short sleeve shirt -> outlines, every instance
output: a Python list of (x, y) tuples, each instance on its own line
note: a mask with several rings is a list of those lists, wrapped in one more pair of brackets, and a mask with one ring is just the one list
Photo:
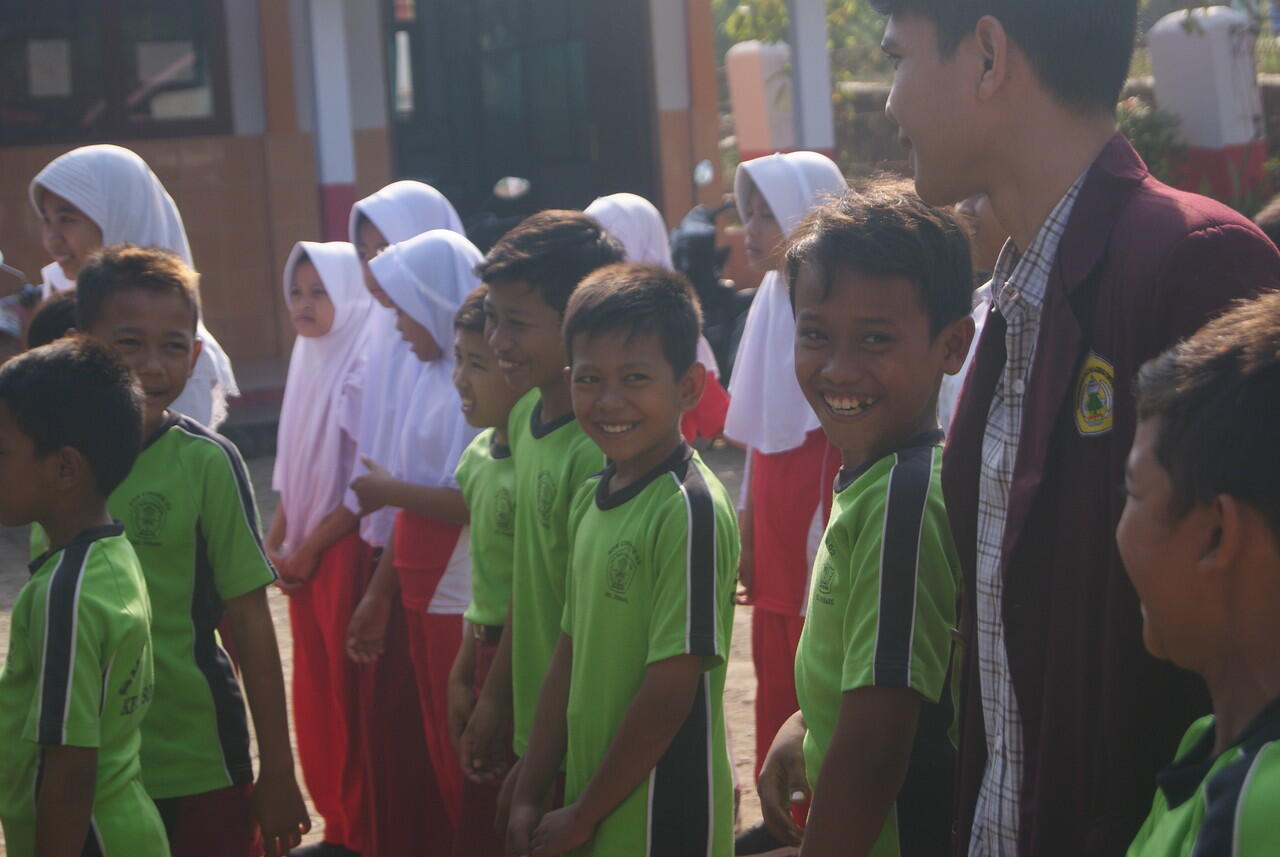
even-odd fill
[(808, 729), (803, 747), (809, 784), (817, 785), (823, 760), (833, 738), (844, 693), (864, 687), (911, 688), (924, 698), (908, 778), (872, 854), (878, 857), (946, 852), (949, 839), (950, 799), (955, 757), (949, 733), (955, 708), (951, 696), (952, 633), (956, 625), (960, 570), (941, 491), (941, 431), (909, 442), (904, 448), (858, 469), (842, 469), (837, 478), (833, 511), (815, 560), (806, 621), (798, 647), (795, 672), (798, 698)]
[(119, 524), (85, 530), (63, 549), (40, 556), (30, 566), (32, 576), (20, 592), (14, 606), (7, 659), (0, 675), (0, 810), (10, 855), (35, 853), (37, 793), (42, 747), (69, 746), (97, 749), (97, 770), (91, 832), (106, 855), (168, 855), (162, 821), (141, 782), (140, 731), (154, 693), (149, 600), (137, 559)]
[(142, 759), (145, 785), (153, 798), (181, 797), (253, 781), (246, 713), (237, 679), (216, 630), (224, 612), (224, 602), (269, 585), (276, 577), (263, 549), (257, 507), (245, 465), (233, 443), (188, 418), (176, 414), (141, 453), (127, 479), (109, 496), (110, 514), (123, 521), (142, 568), (152, 600), (156, 695), (143, 729)]
[(505, 624), (511, 598), (514, 525), (514, 461), (509, 447), (496, 442), (494, 429), (490, 429), (478, 435), (464, 452), (456, 469), (455, 477), (463, 494), (470, 516), (469, 530), (472, 580), (472, 598), (464, 614), (465, 620), (478, 625), (500, 626)]
[(581, 484), (605, 465), (604, 457), (570, 413), (552, 422), (541, 421), (541, 394), (534, 388), (517, 403), (509, 417), (509, 438), (515, 467), (515, 529), (513, 546), (512, 645), (514, 748), (518, 756), (523, 754), (530, 731), (541, 685), (558, 640), (564, 605), (565, 577), (568, 566), (570, 503)]
[(722, 701), (732, 629), (739, 546), (738, 528), (731, 498), (694, 451), (683, 445), (650, 475), (616, 492), (608, 493), (612, 467), (580, 487), (574, 504), (572, 553), (562, 630), (573, 639), (573, 661), (567, 713), (566, 802), (576, 800), (602, 762), (650, 664), (685, 654), (703, 657), (705, 667), (689, 717), (648, 777), (598, 826), (585, 854), (644, 857), (650, 854), (702, 854), (727, 857), (733, 853), (733, 788), (726, 744)]
[(1280, 827), (1277, 823), (1277, 812), (1280, 808), (1280, 698), (1263, 710), (1227, 750), (1215, 756), (1216, 729), (1214, 716), (1203, 717), (1190, 727), (1176, 755), (1176, 761), (1157, 777), (1157, 788), (1151, 812), (1127, 853), (1129, 857), (1248, 857), (1280, 854)]

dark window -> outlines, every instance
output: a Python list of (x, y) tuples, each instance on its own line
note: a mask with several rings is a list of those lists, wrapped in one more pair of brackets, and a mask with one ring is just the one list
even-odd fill
[(224, 23), (222, 0), (0, 0), (0, 143), (10, 144), (226, 133), (230, 130)]

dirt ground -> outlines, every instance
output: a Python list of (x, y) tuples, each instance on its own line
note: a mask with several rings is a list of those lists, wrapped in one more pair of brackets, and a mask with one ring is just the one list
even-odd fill
[[(741, 791), (739, 826), (745, 829), (759, 820), (759, 806), (753, 782), (754, 750), (754, 722), (753, 709), (755, 685), (750, 656), (750, 608), (740, 606), (736, 609), (734, 636), (724, 702), (726, 717), (731, 738), (732, 759)], [(0, 529), (0, 665), (4, 662), (8, 648), (11, 609), (20, 587), (27, 577), (27, 530)], [(732, 496), (736, 497), (741, 481), (743, 457), (741, 452), (729, 446), (703, 451), (703, 457), (719, 476)], [(275, 496), (270, 489), (273, 458), (260, 457), (248, 461), (263, 518), (269, 520), (274, 510)], [(286, 597), (273, 589), (269, 597), (288, 681), (292, 670), (292, 643), (289, 632)], [(322, 832), (320, 821), (309, 801), (315, 828), (304, 842), (318, 841)], [(0, 857), (6, 853), (0, 836)]]

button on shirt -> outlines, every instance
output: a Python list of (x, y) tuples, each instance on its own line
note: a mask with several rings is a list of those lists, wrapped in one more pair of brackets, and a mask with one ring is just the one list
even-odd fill
[(1009, 670), (1002, 617), (1003, 597), (1003, 543), (1007, 519), (1009, 497), (1024, 412), (1024, 398), (1034, 360), (1043, 306), (1051, 272), (1065, 227), (1085, 179), (1083, 173), (1057, 204), (1024, 254), (1009, 241), (1001, 252), (992, 279), (993, 310), (1006, 319), (1006, 363), (992, 401), (983, 442), (978, 504), (976, 589), (977, 641), (982, 703), (988, 758), (975, 812), (969, 857), (1011, 857), (1017, 853), (1020, 797), (1024, 758), (1021, 720)]

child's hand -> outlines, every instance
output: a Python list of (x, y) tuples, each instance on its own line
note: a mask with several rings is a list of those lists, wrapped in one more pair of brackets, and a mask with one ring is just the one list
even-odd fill
[(476, 704), (476, 694), (473, 686), (461, 678), (450, 674), (447, 693), (447, 719), (448, 733), (455, 752), (460, 751), (462, 737)]
[(361, 600), (354, 612), (348, 626), (346, 648), (348, 656), (357, 663), (372, 663), (378, 659), (383, 652), (386, 630), (390, 614), (391, 604), (389, 599), (367, 593)]
[(797, 793), (807, 793), (809, 789), (805, 771), (803, 745), (806, 729), (798, 711), (780, 727), (763, 764), (757, 786), (764, 823), (770, 832), (781, 842), (792, 845), (801, 844), (802, 832), (791, 814), (792, 796)]
[(520, 804), (510, 807), (506, 832), (506, 857), (531, 857), (533, 852), (532, 837), (542, 815), (538, 808), (527, 804)]
[(459, 743), (458, 753), (464, 774), (468, 779), (478, 783), (493, 782), (503, 775), (506, 767), (506, 753), (505, 748), (508, 743), (506, 728), (511, 712), (482, 694), (476, 702)]
[(352, 481), (350, 488), (357, 496), (360, 507), (359, 514), (363, 516), (378, 510), (386, 506), (386, 487), (393, 479), (388, 471), (367, 456), (362, 456), (361, 460), (368, 471)]
[[(498, 793), (495, 805), (494, 832), (502, 841), (507, 841), (510, 826), (513, 796), (521, 767), (521, 761), (517, 760), (503, 781)], [(528, 829), (530, 837), (541, 815), (541, 811), (537, 811)]]
[(739, 565), (739, 583), (735, 598), (737, 604), (748, 605), (752, 603), (754, 580), (754, 552), (751, 537), (750, 524), (742, 526), (740, 535), (741, 543)]
[(291, 773), (275, 775), (264, 770), (255, 784), (251, 798), (253, 815), (262, 833), (265, 857), (283, 857), (301, 842), (302, 835), (311, 829), (311, 821), (296, 781)]
[(295, 583), (304, 583), (309, 581), (314, 575), (319, 563), (319, 553), (304, 544), (287, 559), (285, 569), (282, 576)]
[(533, 848), (532, 857), (553, 857), (585, 844), (593, 834), (593, 826), (585, 824), (576, 803), (549, 813), (543, 817), (533, 834), (532, 841)]

